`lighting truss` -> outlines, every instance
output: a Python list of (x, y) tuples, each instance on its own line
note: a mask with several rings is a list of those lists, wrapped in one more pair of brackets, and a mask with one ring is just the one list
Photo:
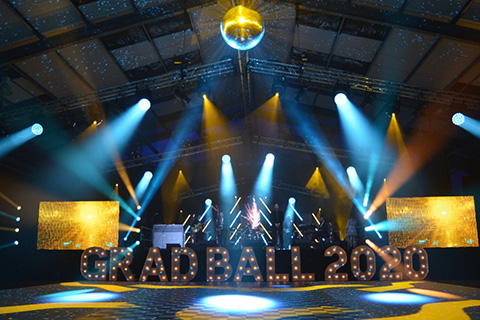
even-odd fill
[(324, 85), (333, 87), (338, 82), (343, 83), (354, 89), (369, 92), (393, 95), (406, 98), (435, 102), (441, 104), (450, 104), (454, 102), (462, 103), (471, 108), (480, 108), (480, 96), (455, 92), (446, 90), (434, 89), (402, 83), (371, 78), (365, 76), (348, 73), (340, 71), (326, 70), (310, 64), (300, 65), (296, 65), (257, 59), (250, 59), (248, 65), (250, 72), (273, 76), (281, 76), (287, 79), (297, 81), (302, 81), (311, 85)]
[[(312, 146), (308, 145), (307, 143), (294, 141), (285, 139), (281, 139), (264, 136), (253, 136), (253, 143), (264, 146), (284, 149), (293, 151), (309, 153), (313, 153)], [(349, 159), (354, 158), (360, 160), (371, 161), (371, 153), (363, 152), (355, 152), (345, 149), (331, 148), (327, 151), (322, 153), (322, 160), (326, 155)], [(379, 160), (380, 163), (393, 163), (397, 160), (395, 158), (382, 155), (382, 156)]]
[[(172, 195), (173, 199), (176, 200), (183, 200), (189, 198), (197, 197), (201, 195), (219, 191), (220, 190), (220, 186), (217, 182), (217, 184), (212, 185), (190, 190), (177, 194)], [(236, 183), (237, 187), (239, 186), (247, 183), (247, 181), (245, 177), (241, 177), (243, 178), (236, 179), (235, 183)]]
[[(130, 168), (140, 166), (146, 163), (153, 163), (168, 160), (179, 157), (184, 157), (193, 155), (213, 150), (223, 149), (238, 145), (243, 144), (243, 136), (237, 136), (235, 137), (229, 138), (216, 141), (209, 143), (201, 144), (170, 151), (159, 153), (154, 154), (143, 157), (127, 160), (121, 162), (125, 168)], [(115, 171), (117, 167), (113, 164), (104, 168), (104, 171)]]
[(174, 87), (180, 84), (185, 84), (197, 81), (201, 78), (205, 79), (232, 74), (235, 70), (232, 59), (227, 59), (218, 62), (196, 66), (187, 69), (179, 70), (175, 70), (168, 73), (153, 77), (130, 82), (115, 86), (70, 97), (63, 98), (41, 104), (34, 104), (20, 108), (6, 108), (0, 112), (0, 116), (4, 121), (8, 119), (24, 115), (38, 114), (43, 112), (48, 113), (60, 113), (81, 108), (86, 107), (93, 103), (112, 101), (135, 95), (138, 88), (144, 88), (153, 91), (170, 87)]
[(275, 180), (272, 185), (273, 188), (292, 192), (294, 194), (302, 194), (311, 196), (323, 199), (327, 198), (317, 193), (313, 190), (306, 188), (298, 186), (285, 183), (279, 180)]

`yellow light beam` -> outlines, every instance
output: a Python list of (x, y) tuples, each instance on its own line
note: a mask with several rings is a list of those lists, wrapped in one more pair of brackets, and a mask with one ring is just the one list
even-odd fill
[(206, 142), (211, 143), (217, 140), (229, 137), (230, 135), (228, 124), (228, 120), (216, 107), (206, 96), (203, 100), (204, 100), (203, 116), (202, 123), (202, 128), (206, 135)]
[(96, 120), (93, 123), (77, 136), (76, 140), (79, 141), (83, 140), (95, 133), (97, 133), (97, 126), (99, 125)]
[(132, 304), (124, 302), (96, 302), (92, 303), (51, 303), (33, 304), (12, 306), (4, 307), (0, 307), (0, 314), (5, 314), (36, 311), (42, 310), (57, 309), (89, 308), (107, 309), (126, 308), (139, 308), (139, 306)]
[(305, 187), (306, 188), (316, 193), (324, 196), (328, 198), (330, 197), (330, 195), (324, 180), (320, 171), (319, 166), (318, 168), (317, 166), (312, 175), (308, 181)]
[(127, 190), (135, 203), (136, 207), (140, 207), (140, 205), (137, 198), (132, 184), (125, 167), (121, 158), (119, 152), (116, 147), (114, 140), (111, 135), (112, 134), (108, 127), (105, 128), (106, 136), (105, 134), (106, 141), (110, 155), (113, 160), (114, 164), (119, 175), (127, 189)]
[(191, 215), (192, 214), (189, 214), (183, 223), (183, 225), (184, 227), (189, 219), (190, 219)]
[[(454, 126), (444, 126), (436, 128), (431, 126), (439, 125), (441, 124), (431, 123), (429, 117), (422, 117), (418, 122), (405, 148), (401, 150), (397, 160), (385, 183), (378, 192), (370, 207), (364, 217), (366, 219), (382, 205), (391, 194), (393, 194), (405, 183), (447, 143), (451, 136), (447, 131), (452, 130)], [(425, 113), (432, 112), (436, 110), (434, 105), (430, 105), (426, 107)], [(422, 129), (427, 126), (430, 128), (432, 133), (428, 134)], [(442, 132), (440, 134), (432, 132)]]
[(185, 246), (187, 244), (191, 237), (190, 234), (185, 241)]
[(136, 290), (136, 289), (123, 286), (119, 285), (115, 285), (95, 284), (86, 284), (78, 282), (65, 282), (60, 284), (63, 286), (86, 287), (88, 287), (99, 288), (107, 291), (120, 293), (121, 292), (125, 292), (132, 291)]
[(302, 233), (296, 225), (294, 222), (293, 225), (297, 231), (297, 233), (298, 231), (301, 237), (302, 238), (303, 238), (303, 234)]
[(119, 231), (124, 231), (129, 232), (127, 231), (132, 230), (134, 232), (139, 233), (141, 232), (140, 228), (131, 227), (130, 225), (125, 224), (121, 222), (119, 222)]
[(262, 199), (263, 198), (259, 197), (260, 200), (267, 210), (268, 210), (269, 214), (271, 214), (271, 210), (269, 208)]
[(260, 223), (260, 224), (263, 229), (266, 233), (270, 240), (274, 240), (273, 239), (267, 230), (261, 222)]
[(20, 206), (4, 194), (5, 193), (0, 192), (0, 197), (1, 197), (9, 203), (14, 207), (17, 209), (19, 206), (20, 208)]
[(235, 209), (241, 199), (241, 197), (239, 197), (236, 202), (229, 214), (233, 214), (232, 213)]
[(312, 215), (317, 224), (320, 225), (320, 223), (315, 214), (312, 212)]
[(0, 230), (4, 231), (19, 232), (15, 230), (19, 229), (18, 230), (20, 229), (16, 228), (2, 227), (0, 225)]
[(211, 221), (211, 219), (209, 219), (206, 224), (202, 230), (202, 232), (206, 232), (205, 231), (209, 225)]
[(230, 239), (231, 241), (240, 227), (241, 226), (241, 222), (240, 222), (236, 229), (235, 229), (233, 234), (231, 235)]
[(177, 178), (172, 189), (172, 193), (174, 194), (178, 194), (184, 191), (191, 189), (188, 182), (185, 177), (182, 170), (179, 170), (177, 177)]

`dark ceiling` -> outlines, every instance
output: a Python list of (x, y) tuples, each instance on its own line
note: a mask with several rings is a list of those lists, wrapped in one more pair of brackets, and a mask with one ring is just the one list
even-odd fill
[[(431, 134), (448, 135), (451, 142), (441, 150), (442, 160), (450, 169), (476, 176), (480, 150), (478, 139), (460, 129), (443, 130), (451, 125), (451, 115), (458, 110), (475, 117), (480, 107), (480, 0), (400, 0), (296, 1), (250, 1), (251, 6), (263, 15), (266, 31), (265, 37), (257, 47), (247, 52), (238, 52), (226, 46), (219, 32), (219, 24), (224, 14), (232, 5), (232, 1), (70, 0), (0, 0), (0, 64), (2, 75), (0, 95), (0, 122), (4, 136), (40, 119), (47, 119), (51, 125), (42, 140), (53, 149), (58, 148), (55, 130), (66, 132), (72, 140), (95, 120), (113, 119), (141, 94), (150, 94), (153, 106), (122, 158), (127, 168), (146, 165), (167, 158), (165, 141), (171, 136), (183, 111), (202, 106), (202, 101), (197, 92), (200, 85), (209, 86), (209, 98), (231, 120), (232, 137), (206, 147), (201, 129), (191, 133), (181, 146), (185, 161), (200, 162), (205, 150), (219, 150), (243, 144), (278, 148), (290, 152), (310, 153), (309, 148), (290, 126), (282, 126), (279, 134), (271, 138), (264, 134), (263, 123), (269, 121), (261, 115), (245, 118), (272, 96), (272, 84), (283, 86), (282, 105), (297, 104), (312, 111), (340, 159), (359, 156), (347, 151), (342, 142), (337, 111), (331, 97), (333, 89), (340, 84), (351, 89), (352, 99), (374, 123), (383, 121), (387, 113), (396, 112), (400, 123), (407, 136), (419, 123), (430, 123), (421, 129)], [(34, 170), (32, 155), (24, 147), (21, 151), (1, 159), (3, 167), (13, 170), (23, 164), (22, 171)]]

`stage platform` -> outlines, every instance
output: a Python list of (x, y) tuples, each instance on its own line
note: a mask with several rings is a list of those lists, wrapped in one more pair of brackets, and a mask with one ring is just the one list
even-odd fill
[(178, 284), (153, 282), (145, 283), (109, 282), (72, 282), (0, 291), (0, 319), (7, 319), (260, 319), (443, 319), (480, 319), (480, 289), (425, 281), (419, 282), (381, 282), (377, 281), (363, 282), (337, 283), (318, 282), (299, 285), (288, 284), (244, 283), (237, 284), (229, 282), (215, 285), (198, 283)]

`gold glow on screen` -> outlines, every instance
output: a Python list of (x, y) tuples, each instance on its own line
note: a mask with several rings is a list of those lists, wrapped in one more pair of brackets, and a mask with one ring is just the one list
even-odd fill
[(82, 202), (40, 202), (39, 215), (37, 245), (37, 249), (56, 250), (83, 250), (90, 247), (99, 247), (107, 249), (118, 246), (119, 214), (119, 202), (115, 201), (86, 201)]
[(458, 197), (426, 197), (404, 198), (388, 198), (386, 204), (387, 214), (387, 218), (389, 222), (389, 229), (388, 234), (390, 245), (401, 248), (407, 247), (411, 245), (418, 245), (424, 247), (479, 247), (474, 198), (471, 196), (460, 196)]

